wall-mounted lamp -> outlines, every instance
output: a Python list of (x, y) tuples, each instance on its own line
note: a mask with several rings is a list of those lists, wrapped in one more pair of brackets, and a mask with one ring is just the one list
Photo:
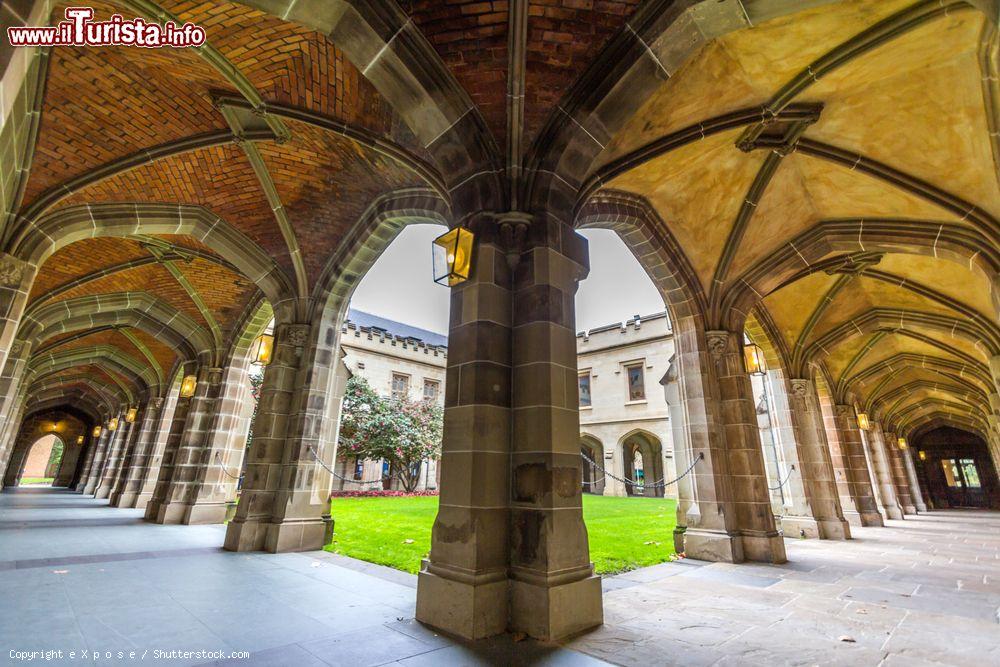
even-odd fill
[(745, 369), (748, 374), (758, 376), (763, 376), (766, 372), (766, 363), (763, 351), (759, 346), (753, 343), (746, 343), (743, 348)]
[(101, 436), (103, 430), (101, 426), (98, 425), (93, 428), (92, 432), (93, 438), (97, 438)]
[(118, 428), (119, 422), (119, 417), (113, 417), (108, 420), (107, 427), (109, 431), (114, 431)]
[(469, 229), (458, 227), (434, 239), (432, 247), (433, 271), (434, 282), (445, 285), (452, 286), (465, 281), (469, 278), (471, 269), (474, 235)]
[(899, 437), (897, 441), (898, 446), (900, 450), (906, 450), (907, 448), (907, 441), (905, 437)]
[(180, 388), (180, 392), (179, 394), (181, 398), (189, 398), (193, 396), (197, 387), (197, 377), (194, 375), (188, 375), (183, 378)]
[(257, 337), (254, 341), (250, 349), (251, 363), (262, 366), (266, 366), (270, 364), (273, 358), (275, 337), (271, 334), (265, 333)]
[(134, 423), (136, 420), (138, 411), (137, 407), (130, 407), (127, 411), (125, 417), (125, 421), (128, 423)]
[(918, 456), (921, 461), (925, 461), (927, 457), (926, 456), (926, 452), (922, 450), (918, 451)]
[(85, 439), (83, 435), (79, 435), (76, 439), (76, 444), (80, 445), (83, 444), (84, 440)]
[(857, 413), (857, 421), (859, 429), (866, 431), (870, 429), (870, 423), (868, 415), (865, 413)]

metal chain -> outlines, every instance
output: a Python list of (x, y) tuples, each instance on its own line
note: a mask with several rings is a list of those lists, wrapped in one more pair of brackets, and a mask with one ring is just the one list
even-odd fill
[(795, 470), (795, 466), (791, 465), (783, 481), (779, 481), (778, 485), (772, 487), (768, 487), (768, 489), (774, 491), (778, 490), (784, 486), (789, 480), (792, 474)]
[(312, 445), (308, 445), (308, 449), (318, 463), (332, 475), (336, 478), (346, 482), (361, 485), (366, 485), (381, 484), (385, 481), (397, 476), (396, 474), (391, 474), (387, 476), (384, 476), (376, 480), (366, 481), (361, 481), (345, 477), (337, 473), (326, 464), (318, 455)]
[(230, 478), (235, 480), (239, 480), (243, 475), (237, 475), (235, 476), (228, 472), (222, 460), (220, 452), (216, 451), (215, 453), (217, 461), (223, 473)]
[(669, 486), (675, 484), (689, 474), (704, 457), (704, 453), (699, 453), (699, 455), (688, 469), (674, 479), (668, 482), (661, 480), (648, 484), (641, 484), (631, 480), (617, 476), (604, 468), (593, 460), (588, 455), (581, 452), (581, 456), (587, 461), (601, 471), (605, 476), (626, 484), (638, 487), (647, 488), (659, 488)]

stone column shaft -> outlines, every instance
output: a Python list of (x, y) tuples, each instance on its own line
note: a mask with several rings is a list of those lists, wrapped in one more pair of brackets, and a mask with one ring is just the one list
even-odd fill
[(140, 418), (135, 425), (135, 439), (132, 447), (123, 465), (123, 470), (118, 483), (111, 497), (111, 505), (117, 507), (133, 507), (140, 488), (140, 481), (143, 476), (145, 467), (148, 461), (150, 447), (156, 435), (163, 404), (163, 398), (153, 398), (140, 410)]
[(750, 379), (745, 369), (743, 358), (743, 334), (724, 331), (709, 331), (707, 335), (710, 354), (715, 371), (728, 467), (728, 479), (732, 493), (732, 501), (744, 558), (755, 561), (781, 563), (786, 561), (784, 542), (775, 525), (760, 441), (756, 411)]
[(893, 485), (898, 500), (904, 514), (916, 514), (917, 510), (911, 495), (905, 469), (902, 452), (899, 448), (897, 434), (893, 432), (885, 432), (885, 446), (888, 456)]
[(791, 379), (790, 384), (791, 389), (790, 404), (792, 419), (795, 426), (795, 438), (799, 464), (798, 470), (803, 484), (811, 516), (815, 522), (818, 536), (824, 539), (849, 539), (851, 535), (849, 525), (845, 518), (838, 491), (831, 454), (826, 438), (823, 417), (815, 385), (810, 379)]
[(105, 463), (104, 470), (95, 492), (95, 498), (102, 499), (110, 497), (120, 469), (124, 453), (128, 446), (133, 432), (132, 425), (120, 418), (119, 423), (114, 435)]
[(192, 401), (192, 397), (178, 399), (171, 416), (170, 428), (167, 432), (167, 438), (164, 444), (163, 453), (155, 484), (147, 502), (144, 515), (146, 520), (158, 523), (164, 523), (167, 518), (166, 511), (169, 490), (173, 479), (174, 465), (180, 443), (186, 424)]
[(912, 458), (911, 449), (908, 448), (902, 452), (904, 461), (906, 474), (911, 491), (911, 496), (913, 499), (917, 512), (926, 512), (928, 508), (925, 503), (914, 464)]
[[(835, 405), (835, 419), (849, 490), (860, 526), (880, 526), (884, 525), (882, 516), (878, 509), (862, 438), (862, 434), (857, 424), (855, 411), (852, 405)], [(849, 521), (851, 516), (845, 516)]]
[(106, 428), (102, 428), (101, 434), (97, 441), (83, 490), (84, 495), (93, 494), (97, 489), (111, 442), (114, 434)]
[(873, 421), (870, 429), (867, 433), (867, 439), (872, 457), (872, 463), (878, 486), (878, 490), (887, 519), (903, 519), (903, 512), (896, 494), (886, 446), (885, 435), (879, 422)]

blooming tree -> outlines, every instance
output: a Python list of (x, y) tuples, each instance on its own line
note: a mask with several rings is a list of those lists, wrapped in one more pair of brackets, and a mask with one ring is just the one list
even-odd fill
[(405, 490), (411, 493), (419, 483), (420, 462), (436, 457), (440, 454), (443, 426), (443, 409), (432, 401), (413, 401), (406, 398), (388, 398), (378, 395), (363, 377), (353, 376), (348, 382), (343, 401), (339, 442), (340, 453), (363, 459), (389, 461), (391, 473), (398, 475)]

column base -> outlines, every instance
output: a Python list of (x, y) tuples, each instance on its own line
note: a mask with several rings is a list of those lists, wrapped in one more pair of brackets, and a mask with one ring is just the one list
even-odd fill
[(913, 515), (917, 514), (917, 508), (913, 505), (903, 505), (903, 511), (904, 515)]
[(166, 503), (164, 504), (152, 505), (147, 508), (145, 519), (158, 524), (181, 524), (184, 517), (185, 511), (185, 506), (178, 503)]
[(686, 531), (686, 526), (676, 526), (673, 532), (673, 539), (674, 549), (676, 553), (685, 553), (685, 547), (684, 543)]
[(223, 548), (228, 551), (239, 552), (259, 551), (263, 550), (267, 532), (267, 523), (259, 519), (241, 520), (236, 518), (228, 523)]
[(888, 506), (884, 508), (885, 512), (887, 518), (891, 520), (901, 520), (904, 518), (903, 513), (900, 507), (896, 506)]
[(130, 507), (145, 510), (152, 500), (152, 495), (151, 491), (146, 493), (139, 493), (131, 502)]
[(878, 512), (862, 512), (860, 515), (860, 525), (864, 527), (884, 527), (884, 521), (882, 515)]
[(783, 516), (775, 518), (780, 527), (783, 536), (792, 539), (818, 539), (820, 536), (820, 530), (817, 522), (813, 517), (797, 516)]
[(198, 503), (191, 505), (185, 505), (183, 516), (181, 522), (186, 525), (197, 525), (218, 524), (225, 523), (227, 512), (227, 503)]
[(85, 495), (93, 495), (96, 490), (96, 482), (92, 484), (88, 482), (82, 489), (82, 493)]
[(776, 532), (772, 533), (752, 533), (748, 531), (741, 531), (741, 541), (744, 558), (749, 561), (779, 564), (787, 562), (784, 542), (782, 536)]
[(850, 526), (857, 527), (863, 527), (864, 525), (861, 515), (858, 511), (845, 509), (843, 512), (845, 519)]
[(601, 578), (593, 573), (590, 567), (591, 574), (587, 577), (566, 583), (553, 585), (538, 584), (510, 579), (510, 614), (509, 629), (514, 632), (523, 632), (540, 641), (555, 641), (567, 638), (603, 624), (603, 612)]
[(261, 519), (254, 519), (242, 521), (235, 519), (228, 524), (224, 545), (224, 549), (237, 552), (262, 551), (278, 553), (321, 550), (332, 541), (334, 523), (329, 515), (312, 519), (296, 520), (286, 520), (280, 523), (271, 523)]
[(415, 619), (449, 634), (469, 640), (477, 640), (506, 632), (508, 616), (508, 584), (504, 571), (488, 577), (480, 577), (480, 581), (474, 583), (454, 580), (429, 571), (433, 566), (425, 559), (419, 573)]
[(849, 523), (844, 519), (818, 519), (817, 522), (820, 538), (830, 540), (847, 540), (851, 539), (851, 531)]
[(113, 497), (111, 502), (112, 506), (122, 508), (130, 508), (135, 507), (134, 502), (137, 496), (136, 492), (123, 492)]
[(683, 552), (687, 558), (716, 562), (738, 563), (744, 560), (741, 542), (738, 536), (719, 531), (706, 530), (688, 527), (684, 533), (683, 538)]
[(921, 501), (917, 501), (916, 504), (916, 509), (918, 513), (923, 512), (927, 512), (928, 508), (925, 503)]
[(110, 498), (112, 487), (109, 485), (102, 485), (97, 488), (94, 495), (95, 499), (103, 499)]

